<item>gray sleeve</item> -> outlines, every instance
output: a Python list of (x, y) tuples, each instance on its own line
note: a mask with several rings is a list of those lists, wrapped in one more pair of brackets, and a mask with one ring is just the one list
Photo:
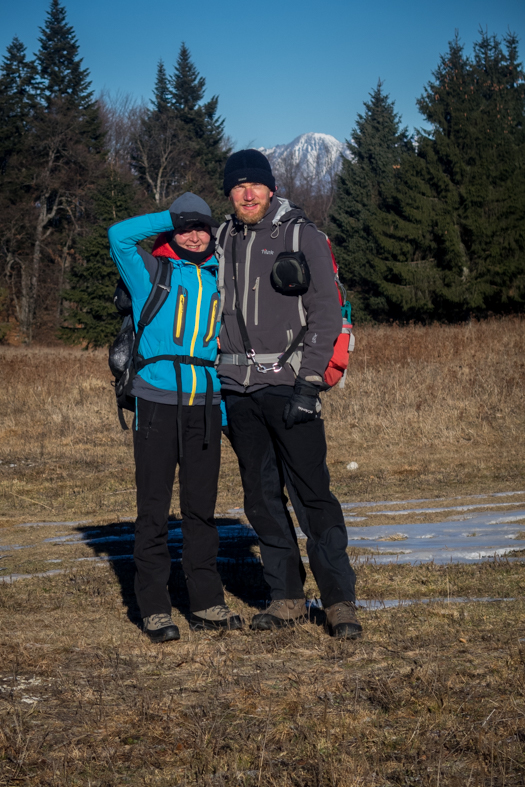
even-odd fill
[(323, 376), (333, 352), (334, 343), (342, 328), (342, 317), (331, 254), (325, 236), (312, 225), (306, 225), (302, 232), (300, 247), (304, 253), (310, 269), (311, 279), (309, 290), (303, 297), (303, 304), (306, 313), (307, 331), (305, 336), (302, 363), (299, 376), (312, 382), (322, 382)]

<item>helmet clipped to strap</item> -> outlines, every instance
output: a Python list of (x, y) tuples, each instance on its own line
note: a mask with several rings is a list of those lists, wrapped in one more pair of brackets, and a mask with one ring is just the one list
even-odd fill
[(310, 271), (305, 257), (302, 251), (290, 252), (285, 252), (280, 253), (277, 257), (272, 269), (271, 276), (271, 283), (275, 290), (281, 294), (298, 296), (306, 293), (309, 287), (310, 281)]

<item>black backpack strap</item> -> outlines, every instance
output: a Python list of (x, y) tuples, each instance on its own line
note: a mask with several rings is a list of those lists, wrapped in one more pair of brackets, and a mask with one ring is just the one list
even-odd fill
[(149, 325), (160, 310), (166, 301), (171, 289), (171, 284), (172, 264), (168, 257), (158, 257), (158, 265), (156, 274), (151, 291), (142, 309), (138, 323), (133, 352), (133, 363), (136, 371), (140, 357), (138, 354), (138, 350), (144, 329)]
[[(131, 367), (127, 373), (127, 381), (125, 385), (125, 391), (129, 393), (134, 378), (143, 360), (138, 353), (140, 343), (145, 327), (152, 321), (166, 301), (171, 289), (172, 264), (168, 257), (158, 257), (158, 264), (152, 288), (141, 312), (133, 345), (131, 359)], [(128, 430), (123, 413), (122, 405), (118, 405), (118, 416), (120, 424), (123, 430)]]
[(120, 406), (118, 406), (118, 414), (119, 422), (121, 426), (122, 430), (126, 431), (130, 429), (129, 428), (126, 422), (123, 412), (123, 408)]
[(250, 360), (254, 360), (255, 353), (249, 338), (245, 321), (242, 312), (237, 279), (237, 254), (236, 256), (237, 237), (233, 237), (232, 252), (233, 274), (236, 305), (236, 316), (246, 356)]
[(177, 392), (177, 426), (178, 440), (179, 460), (183, 455), (182, 432), (182, 398), (183, 394), (182, 389), (181, 364), (185, 364), (205, 367), (206, 383), (205, 412), (205, 427), (204, 446), (208, 445), (210, 440), (213, 398), (213, 385), (211, 376), (206, 367), (212, 367), (215, 365), (213, 361), (191, 356), (173, 356), (173, 360), (176, 378)]
[(220, 323), (225, 301), (225, 250), (228, 234), (231, 230), (233, 222), (230, 218), (219, 227), (216, 237), (215, 250), (215, 255), (218, 261), (218, 269), (217, 284), (219, 292), (220, 300), (219, 308), (217, 314), (217, 322)]
[[(302, 228), (308, 224), (314, 223), (302, 217), (296, 217), (290, 221), (287, 229), (292, 229), (292, 252), (300, 251), (300, 235)], [(304, 324), (297, 335), (293, 340), (289, 347), (281, 356), (278, 362), (278, 366), (281, 367), (285, 364), (302, 342), (306, 334), (308, 329), (306, 324)], [(298, 295), (299, 298), (302, 310), (302, 298)]]

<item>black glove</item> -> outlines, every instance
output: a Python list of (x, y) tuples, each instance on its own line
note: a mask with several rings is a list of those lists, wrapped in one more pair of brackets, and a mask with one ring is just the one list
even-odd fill
[(230, 442), (230, 432), (229, 425), (226, 424), (221, 427), (221, 431), (223, 436), (226, 437)]
[(318, 386), (299, 377), (296, 380), (293, 393), (286, 405), (283, 412), (283, 418), (286, 428), (291, 428), (294, 424), (303, 423), (314, 420), (320, 407), (320, 403), (318, 398), (319, 390)]

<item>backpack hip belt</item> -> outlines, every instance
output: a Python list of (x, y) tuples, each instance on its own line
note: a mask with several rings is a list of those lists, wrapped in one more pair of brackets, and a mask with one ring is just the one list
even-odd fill
[[(282, 359), (283, 353), (268, 353), (264, 354), (258, 353), (253, 353), (253, 355), (220, 353), (218, 357), (218, 364), (241, 366), (255, 365), (257, 370), (262, 373), (266, 373), (270, 371), (278, 372), (281, 371), (283, 362)], [(288, 362), (293, 365), (294, 360), (300, 361), (302, 354), (301, 350), (297, 350), (288, 357)]]

